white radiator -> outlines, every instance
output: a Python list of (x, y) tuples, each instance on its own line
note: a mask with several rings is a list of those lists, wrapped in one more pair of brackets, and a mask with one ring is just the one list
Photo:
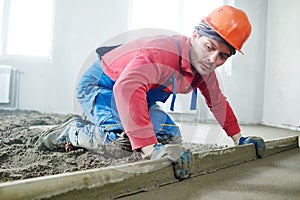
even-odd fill
[(10, 101), (10, 88), (11, 82), (12, 68), (11, 66), (1, 65), (0, 66), (0, 103), (9, 103)]
[(12, 108), (10, 109), (18, 108), (19, 98), (19, 90), (20, 74), (19, 70), (10, 66), (6, 65), (0, 65), (0, 108)]

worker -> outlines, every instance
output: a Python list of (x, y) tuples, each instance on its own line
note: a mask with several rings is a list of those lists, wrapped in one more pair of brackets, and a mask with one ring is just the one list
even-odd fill
[(243, 54), (242, 47), (251, 33), (251, 25), (245, 12), (232, 6), (224, 5), (212, 11), (196, 25), (191, 37), (179, 35), (169, 36), (160, 35), (140, 38), (115, 47), (103, 47), (96, 50), (100, 58), (82, 75), (77, 88), (77, 99), (81, 106), (87, 120), (83, 119), (79, 116), (75, 116), (62, 125), (47, 132), (40, 146), (52, 150), (59, 149), (65, 144), (68, 150), (78, 147), (89, 149), (96, 149), (100, 146), (113, 143), (127, 146), (122, 141), (128, 138), (130, 150), (140, 151), (143, 156), (151, 158), (153, 154), (158, 155), (162, 146), (170, 144), (180, 144), (182, 140), (179, 128), (167, 112), (163, 111), (157, 103), (166, 101), (172, 93), (171, 111), (176, 100), (176, 94), (181, 93), (186, 94), (192, 92), (192, 102), (191, 107), (195, 109), (195, 99), (199, 90), (204, 97), (208, 106), (218, 122), (236, 145), (255, 144), (258, 157), (262, 157), (265, 151), (264, 139), (254, 136), (243, 137), (237, 119), (230, 105), (219, 86), (215, 70), (226, 62), (229, 57), (235, 55), (237, 51)]

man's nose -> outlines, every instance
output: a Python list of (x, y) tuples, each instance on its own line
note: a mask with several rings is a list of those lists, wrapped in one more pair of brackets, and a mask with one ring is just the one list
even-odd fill
[(209, 63), (213, 64), (216, 63), (218, 56), (218, 52), (213, 52), (209, 55), (208, 59)]

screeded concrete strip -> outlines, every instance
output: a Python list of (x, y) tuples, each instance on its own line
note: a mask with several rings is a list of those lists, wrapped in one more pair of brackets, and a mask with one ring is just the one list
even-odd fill
[(292, 136), (294, 137), (289, 137), (278, 139), (267, 141), (266, 142), (265, 141), (267, 150), (266, 152), (266, 156), (268, 156), (274, 154), (291, 149), (295, 148), (299, 148), (299, 137), (297, 136)]
[[(108, 199), (145, 190), (149, 190), (160, 186), (178, 181), (174, 176), (172, 167), (167, 159), (160, 159), (160, 160), (140, 162), (117, 166), (82, 171), (49, 176), (10, 182), (0, 184), (0, 199), (70, 199), (74, 200), (79, 199)], [(254, 145), (247, 145), (243, 146), (238, 146), (205, 152), (194, 153), (193, 156), (192, 176), (196, 176), (200, 174), (212, 172), (220, 169), (252, 160), (256, 160), (256, 157)], [(266, 142), (267, 150), (266, 155), (270, 155), (291, 149), (299, 147), (298, 136), (279, 139)]]

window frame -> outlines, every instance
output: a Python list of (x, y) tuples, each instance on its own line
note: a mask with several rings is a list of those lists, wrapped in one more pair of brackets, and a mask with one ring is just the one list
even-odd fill
[(0, 26), (2, 26), (1, 36), (0, 49), (0, 60), (26, 61), (33, 62), (39, 62), (48, 63), (52, 62), (53, 57), (53, 44), (54, 30), (55, 14), (55, 10), (56, 0), (51, 0), (53, 1), (52, 5), (51, 20), (51, 26), (50, 30), (51, 30), (49, 41), (50, 45), (49, 46), (48, 55), (43, 56), (37, 55), (36, 56), (32, 55), (24, 55), (9, 53), (7, 53), (8, 43), (8, 35), (10, 8), (11, 0), (2, 0), (3, 4), (3, 10), (2, 23), (0, 20)]

